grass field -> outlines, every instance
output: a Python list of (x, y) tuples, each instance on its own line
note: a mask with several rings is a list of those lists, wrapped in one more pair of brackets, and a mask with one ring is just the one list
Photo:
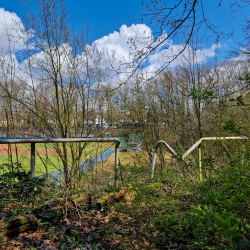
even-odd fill
[[(8, 156), (8, 145), (3, 145), (2, 143), (0, 150), (0, 164), (2, 167), (0, 174), (4, 172), (8, 171), (8, 167), (2, 164), (8, 164), (15, 163), (19, 162), (25, 171), (30, 171), (30, 161), (31, 157), (30, 154), (30, 144), (22, 144), (17, 146), (11, 145), (12, 156)], [(48, 162), (48, 170), (49, 172), (57, 170), (62, 168), (62, 163), (60, 158), (55, 149), (55, 147), (51, 144), (47, 144), (47, 148), (48, 158), (46, 156), (46, 152), (44, 144), (36, 144), (36, 155), (35, 159), (36, 163), (35, 165), (36, 169), (36, 176), (42, 175), (42, 174), (46, 173), (46, 159)], [(112, 147), (112, 143), (92, 143), (85, 146), (84, 150), (81, 157), (81, 161), (84, 161), (97, 155), (103, 152), (109, 148)], [(70, 165), (72, 162), (72, 157), (70, 147), (68, 144), (67, 147), (68, 161)], [(16, 147), (18, 152), (16, 156), (16, 154)]]

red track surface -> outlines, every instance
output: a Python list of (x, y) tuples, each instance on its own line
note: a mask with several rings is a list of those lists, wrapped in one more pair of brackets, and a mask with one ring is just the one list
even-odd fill
[[(0, 147), (0, 154), (4, 155), (8, 155), (8, 145), (6, 144), (1, 144)], [(17, 154), (20, 155), (29, 155), (31, 154), (30, 149), (26, 149), (18, 148), (17, 150)], [(46, 155), (46, 150), (44, 149), (36, 149), (36, 155)], [(47, 151), (48, 155), (57, 155), (57, 151), (52, 149), (48, 149)], [(16, 155), (16, 149), (13, 144), (9, 144), (11, 145), (11, 151), (12, 155)], [(84, 152), (93, 150), (98, 148), (87, 148), (89, 149), (85, 149)], [(67, 154), (69, 155), (71, 154), (71, 150), (67, 150)], [(103, 146), (107, 146), (110, 144), (103, 144)], [(76, 150), (73, 151), (76, 152)], [(21, 145), (20, 143), (19, 145)], [(23, 143), (22, 145), (24, 145)]]

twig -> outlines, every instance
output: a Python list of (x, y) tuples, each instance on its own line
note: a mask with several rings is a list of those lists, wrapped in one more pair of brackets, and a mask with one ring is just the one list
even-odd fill
[(82, 218), (79, 212), (78, 207), (75, 201), (74, 196), (72, 200), (72, 198), (69, 198), (74, 205), (80, 218)]

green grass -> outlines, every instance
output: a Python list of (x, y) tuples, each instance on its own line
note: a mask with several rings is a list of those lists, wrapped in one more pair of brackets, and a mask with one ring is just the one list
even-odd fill
[[(81, 161), (84, 161), (97, 155), (105, 151), (111, 147), (109, 146), (105, 146), (98, 148), (93, 148), (94, 147), (94, 145), (89, 145), (86, 149), (92, 148), (94, 149), (92, 150), (86, 151), (82, 153)], [(63, 167), (62, 164), (60, 157), (57, 155), (49, 155), (48, 158), (48, 171), (50, 172), (54, 171)], [(36, 166), (36, 176), (38, 176), (46, 173), (45, 165), (46, 163), (46, 155), (39, 155), (41, 156), (36, 155), (35, 162), (36, 160), (35, 168)], [(30, 171), (30, 162), (31, 156), (29, 155), (18, 155), (18, 162), (23, 166), (22, 169), (26, 171)], [(1, 154), (0, 157), (0, 165), (5, 164), (9, 164), (12, 162), (8, 159), (8, 155), (5, 155)], [(12, 161), (13, 163), (17, 163), (17, 159), (16, 155), (12, 155)], [(68, 161), (70, 165), (72, 162), (72, 156), (68, 154)], [(2, 173), (8, 171), (7, 167), (3, 166), (3, 168)], [(43, 145), (39, 145), (40, 149), (44, 149), (45, 148), (41, 148)], [(95, 143), (95, 145), (96, 146), (99, 144)], [(24, 146), (26, 145), (21, 145)]]
[[(191, 179), (187, 178), (183, 179), (179, 176), (174, 174), (170, 171), (165, 171), (160, 177), (161, 181), (154, 183), (147, 184), (137, 181), (139, 175), (146, 175), (133, 166), (126, 166), (126, 170), (130, 172), (130, 176), (135, 178), (128, 179), (126, 183), (132, 183), (129, 193), (136, 195), (132, 201), (128, 202), (115, 202), (108, 208), (110, 212), (109, 224), (102, 226), (101, 232), (101, 236), (106, 247), (110, 246), (110, 243), (116, 242), (116, 249), (198, 249), (196, 250), (207, 249), (213, 250), (222, 249), (226, 249), (230, 250), (241, 249), (236, 247), (242, 238), (250, 240), (250, 216), (249, 212), (250, 188), (249, 179), (241, 176), (216, 176), (212, 178), (208, 178), (201, 182), (195, 182)], [(207, 218), (191, 212), (189, 208), (196, 208), (201, 206), (206, 216), (209, 210), (212, 215), (219, 216), (225, 220), (230, 218), (231, 223), (226, 230), (222, 224), (216, 222), (215, 217)], [(237, 233), (237, 237), (234, 237), (232, 243), (230, 243), (230, 235), (233, 230)], [(123, 237), (118, 238), (119, 234)]]
[[(117, 186), (114, 185), (114, 157), (112, 157), (101, 166), (94, 171), (87, 173), (84, 182), (89, 180), (89, 185), (69, 191), (64, 187), (51, 188), (47, 187), (39, 193), (35, 190), (31, 192), (24, 191), (37, 179), (32, 179), (20, 181), (15, 185), (14, 176), (2, 180), (2, 198), (9, 197), (9, 200), (1, 199), (0, 207), (9, 206), (12, 201), (17, 202), (21, 200), (27, 204), (27, 208), (22, 208), (20, 204), (13, 208), (12, 214), (35, 214), (37, 221), (44, 215), (41, 222), (46, 222), (43, 227), (47, 235), (57, 236), (61, 229), (61, 222), (55, 215), (63, 213), (71, 220), (77, 221), (84, 220), (83, 226), (78, 228), (82, 233), (86, 227), (95, 229), (88, 234), (94, 239), (90, 244), (98, 243), (102, 249), (132, 249), (159, 250), (170, 249), (197, 250), (208, 249), (212, 250), (223, 249), (234, 250), (239, 249), (244, 250), (249, 248), (238, 247), (240, 242), (246, 243), (250, 238), (250, 215), (249, 211), (250, 199), (250, 184), (248, 176), (230, 175), (214, 172), (202, 181), (198, 181), (195, 177), (181, 176), (176, 165), (169, 165), (161, 170), (159, 166), (156, 170), (154, 179), (149, 181), (150, 165), (142, 161), (137, 164), (134, 153), (122, 152), (120, 156), (121, 162), (124, 162), (119, 171)], [(67, 245), (71, 250), (72, 246), (71, 236), (75, 245), (80, 246), (71, 234), (62, 233), (60, 240), (62, 245)], [(62, 208), (66, 193), (77, 203), (69, 211), (68, 207)], [(236, 171), (238, 166), (224, 165), (224, 171)], [(58, 199), (62, 205), (58, 211), (58, 203), (54, 202), (56, 190), (58, 191)], [(83, 241), (86, 234), (75, 232)], [(247, 175), (249, 166), (246, 159), (244, 167)], [(30, 210), (30, 204), (34, 201), (35, 210)], [(50, 206), (45, 206), (51, 198)], [(51, 226), (55, 228), (54, 232), (50, 230)], [(7, 242), (1, 242), (6, 247)], [(88, 216), (88, 225), (85, 221)], [(62, 189), (66, 192), (61, 193)], [(234, 232), (238, 235), (233, 236)], [(99, 188), (95, 187), (100, 184)]]

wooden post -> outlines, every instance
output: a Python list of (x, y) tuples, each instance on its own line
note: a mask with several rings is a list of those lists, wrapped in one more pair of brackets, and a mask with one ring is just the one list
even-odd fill
[(31, 178), (34, 178), (35, 176), (35, 143), (33, 142), (31, 142)]

